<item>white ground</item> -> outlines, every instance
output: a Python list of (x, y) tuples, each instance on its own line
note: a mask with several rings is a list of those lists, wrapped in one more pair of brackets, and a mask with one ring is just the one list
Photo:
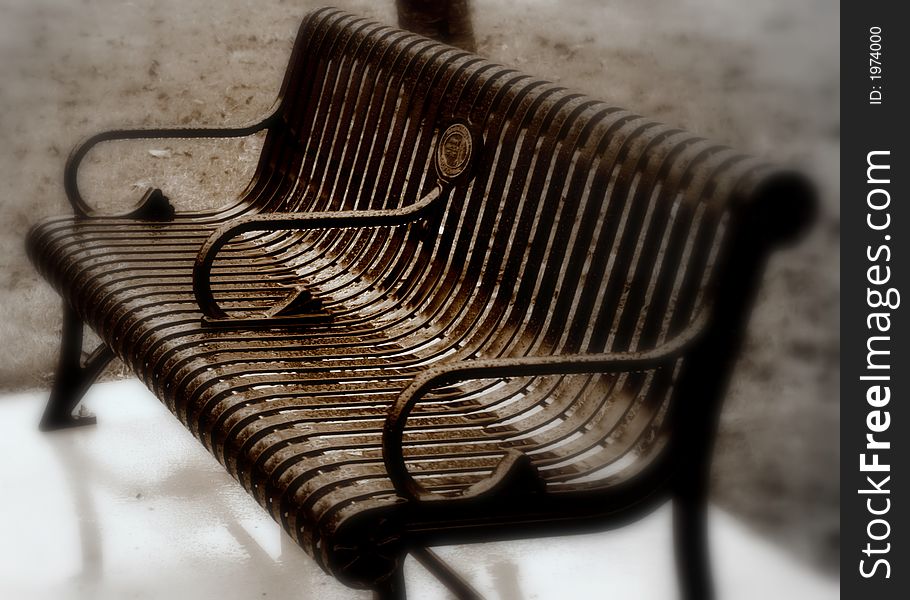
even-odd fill
[[(125, 599), (332, 599), (369, 598), (370, 594), (347, 589), (322, 573), (183, 427), (137, 380), (97, 384), (86, 398), (86, 406), (99, 417), (99, 426), (45, 434), (36, 431), (44, 393), (16, 394), (0, 401), (0, 453), (4, 458), (3, 490), (0, 494), (0, 598), (11, 600)], [(665, 506), (649, 516), (622, 529), (601, 534), (444, 548), (438, 550), (489, 599), (608, 598), (646, 600), (666, 600), (675, 597), (669, 508)], [(816, 575), (749, 531), (742, 522), (718, 508), (711, 513), (711, 541), (721, 600), (828, 600), (839, 597), (837, 581)], [(425, 600), (448, 598), (444, 589), (411, 559), (406, 573), (410, 598)]]

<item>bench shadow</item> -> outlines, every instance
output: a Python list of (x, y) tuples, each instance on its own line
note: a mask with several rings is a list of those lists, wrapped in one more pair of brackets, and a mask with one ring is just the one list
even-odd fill
[(509, 560), (500, 560), (488, 567), (488, 572), (490, 573), (497, 596), (501, 600), (523, 600), (525, 596), (522, 594), (519, 576), (519, 570), (517, 565), (513, 562)]
[(79, 583), (94, 584), (100, 581), (103, 573), (104, 557), (100, 528), (98, 524), (98, 516), (91, 493), (91, 474), (90, 463), (75, 437), (50, 434), (44, 437), (62, 469), (66, 486), (72, 499), (81, 552), (80, 571), (76, 578)]
[[(210, 519), (224, 527), (245, 555), (245, 573), (254, 574), (254, 583), (246, 578), (242, 584), (244, 588), (267, 592), (269, 596), (292, 597), (299, 594), (300, 584), (311, 578), (314, 585), (321, 574), (311, 569), (301, 569), (301, 549), (275, 524), (280, 536), (280, 555), (273, 559), (240, 523), (235, 510), (221, 500), (219, 494), (212, 494), (209, 486), (199, 486), (200, 482), (210, 483), (211, 474), (208, 470), (191, 466), (183, 466), (163, 477), (137, 484), (146, 488), (141, 495), (172, 499), (191, 504), (205, 504)], [(104, 585), (105, 561), (104, 536), (104, 515), (100, 513), (93, 496), (96, 490), (106, 489), (116, 496), (127, 497), (133, 495), (132, 483), (107, 469), (84, 450), (82, 440), (73, 435), (51, 433), (44, 436), (62, 471), (65, 489), (70, 498), (80, 552), (79, 571), (70, 582), (70, 591), (82, 597), (92, 598), (99, 587)]]

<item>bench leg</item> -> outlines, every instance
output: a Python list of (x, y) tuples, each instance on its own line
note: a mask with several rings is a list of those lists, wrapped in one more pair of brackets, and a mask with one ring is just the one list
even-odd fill
[(61, 345), (59, 362), (50, 396), (39, 425), (40, 431), (49, 431), (78, 426), (95, 424), (96, 420), (94, 416), (73, 415), (73, 412), (87, 390), (114, 356), (113, 352), (104, 344), (95, 349), (83, 363), (81, 359), (83, 340), (83, 324), (73, 309), (65, 302)]
[(412, 555), (433, 575), (459, 600), (482, 600), (482, 596), (465, 580), (434, 552), (428, 548), (419, 547), (412, 550)]
[[(457, 573), (450, 567), (434, 552), (428, 548), (422, 547), (416, 547), (411, 550), (411, 554), (434, 576), (450, 591), (453, 597), (459, 600), (482, 600), (482, 596), (475, 590)], [(406, 593), (403, 566), (404, 561), (402, 558), (395, 573), (379, 587), (374, 590), (374, 600), (406, 600)]]
[(403, 568), (404, 559), (402, 559), (394, 573), (387, 579), (375, 588), (373, 595), (374, 600), (406, 600), (406, 589)]
[(673, 498), (674, 540), (677, 569), (680, 591), (680, 598), (684, 600), (712, 600), (714, 596), (707, 537), (707, 526), (708, 498), (706, 482), (690, 481), (680, 485)]

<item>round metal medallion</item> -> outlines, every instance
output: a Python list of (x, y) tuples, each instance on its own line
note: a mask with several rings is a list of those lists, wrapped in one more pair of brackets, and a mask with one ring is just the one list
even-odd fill
[(439, 173), (442, 177), (451, 180), (460, 176), (466, 169), (470, 161), (473, 150), (471, 133), (463, 123), (456, 123), (449, 126), (443, 133), (437, 147), (436, 160)]

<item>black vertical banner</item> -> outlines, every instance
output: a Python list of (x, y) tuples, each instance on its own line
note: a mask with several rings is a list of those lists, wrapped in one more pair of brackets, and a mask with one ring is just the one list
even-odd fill
[(906, 312), (910, 309), (910, 288), (907, 284), (910, 271), (910, 143), (908, 139), (910, 60), (910, 21), (903, 17), (907, 7), (901, 1), (852, 1), (841, 4), (841, 98), (842, 120), (841, 175), (842, 246), (841, 251), (841, 474), (841, 576), (843, 597), (883, 600), (905, 597), (910, 585), (910, 499), (908, 493), (910, 450), (910, 329)]

